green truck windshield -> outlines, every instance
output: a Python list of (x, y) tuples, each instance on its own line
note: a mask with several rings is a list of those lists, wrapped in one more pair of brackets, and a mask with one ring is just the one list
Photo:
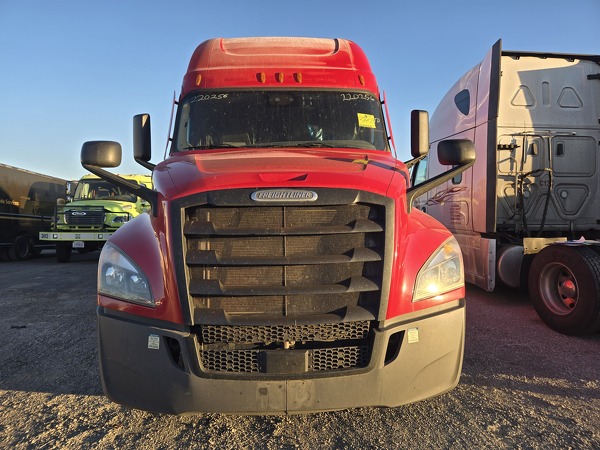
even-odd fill
[(121, 201), (134, 203), (138, 200), (136, 196), (123, 190), (104, 180), (80, 180), (77, 185), (74, 196), (74, 200), (108, 200)]
[(276, 90), (255, 91), (238, 90), (234, 91), (212, 91), (194, 92), (186, 97), (180, 107), (174, 148), (178, 151), (234, 147), (327, 147), (387, 150), (387, 140), (379, 101), (372, 94), (363, 92)]

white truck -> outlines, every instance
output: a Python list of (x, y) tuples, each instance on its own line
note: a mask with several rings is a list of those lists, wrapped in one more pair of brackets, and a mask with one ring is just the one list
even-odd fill
[(414, 206), (437, 218), (451, 230), (459, 242), (464, 256), (466, 280), (490, 292), (500, 283), (513, 288), (527, 288), (534, 307), (544, 322), (554, 330), (567, 334), (589, 334), (600, 330), (600, 64), (600, 55), (560, 54), (502, 50), (500, 39), (483, 60), (459, 79), (443, 98), (432, 116), (430, 126), (431, 157), (420, 160), (412, 169), (413, 182), (417, 184), (447, 170), (435, 158), (438, 143), (445, 139), (468, 139), (474, 141), (477, 160), (471, 169), (417, 199)]

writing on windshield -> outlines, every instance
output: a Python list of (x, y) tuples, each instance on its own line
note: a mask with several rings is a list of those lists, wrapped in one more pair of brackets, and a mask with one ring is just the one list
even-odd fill
[(333, 147), (387, 150), (387, 138), (383, 121), (380, 102), (372, 94), (361, 92), (277, 90), (265, 91), (234, 90), (226, 92), (196, 92), (189, 95), (181, 104), (176, 128), (174, 149), (178, 151), (197, 149), (252, 147)]

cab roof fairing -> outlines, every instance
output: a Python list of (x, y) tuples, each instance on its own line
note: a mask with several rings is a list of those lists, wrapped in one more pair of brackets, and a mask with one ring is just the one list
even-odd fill
[(258, 37), (252, 38), (211, 39), (200, 44), (192, 56), (183, 82), (181, 98), (193, 90), (202, 89), (257, 87), (285, 87), (338, 88), (368, 90), (379, 98), (379, 92), (376, 80), (366, 56), (362, 49), (351, 40), (339, 39), (278, 37)]

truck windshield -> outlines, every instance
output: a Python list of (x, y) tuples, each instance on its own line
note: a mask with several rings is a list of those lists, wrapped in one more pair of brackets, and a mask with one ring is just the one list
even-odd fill
[(74, 200), (111, 200), (135, 203), (137, 199), (136, 195), (131, 194), (112, 184), (103, 180), (80, 180), (77, 185), (74, 196)]
[(256, 91), (239, 90), (235, 91), (207, 91), (190, 93), (183, 101), (180, 107), (174, 146), (175, 151), (236, 147), (327, 147), (387, 150), (387, 141), (380, 103), (376, 97), (367, 92), (276, 90)]

